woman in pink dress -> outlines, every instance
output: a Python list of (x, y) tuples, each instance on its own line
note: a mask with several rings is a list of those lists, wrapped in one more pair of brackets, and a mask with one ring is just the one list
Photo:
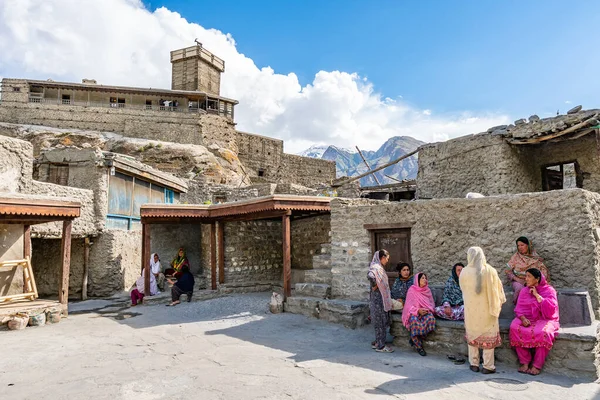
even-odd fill
[(553, 345), (556, 334), (560, 327), (559, 320), (559, 311), (557, 297), (555, 289), (547, 283), (546, 279), (539, 269), (531, 268), (526, 271), (525, 278), (526, 287), (520, 292), (515, 310), (516, 317), (511, 323), (509, 335), (511, 345), (515, 348), (520, 364), (519, 372), (534, 375), (539, 374)]
[(516, 305), (520, 290), (525, 286), (525, 272), (530, 268), (535, 268), (541, 271), (548, 282), (549, 280), (549, 274), (547, 268), (544, 264), (542, 259), (533, 248), (533, 246), (527, 237), (521, 236), (516, 241), (517, 247), (517, 251), (511, 258), (507, 264), (508, 268), (505, 272), (512, 286), (514, 292), (513, 299), (514, 304)]

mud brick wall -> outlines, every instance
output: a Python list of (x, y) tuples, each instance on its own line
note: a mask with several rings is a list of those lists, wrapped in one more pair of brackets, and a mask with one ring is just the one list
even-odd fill
[(483, 247), (489, 264), (496, 268), (505, 282), (505, 265), (516, 250), (515, 239), (523, 235), (531, 239), (549, 269), (552, 284), (558, 289), (576, 288), (589, 290), (597, 316), (599, 307), (600, 235), (600, 194), (579, 189), (492, 197), (477, 199), (455, 199), (425, 200), (395, 203), (363, 200), (333, 199), (331, 205), (333, 296), (357, 300), (367, 300), (368, 287), (366, 274), (371, 257), (370, 236), (363, 224), (384, 224), (399, 223), (411, 226), (411, 251), (414, 270), (428, 273), (431, 284), (443, 284), (448, 277), (452, 263), (461, 261), (466, 263), (466, 250), (473, 245)]
[(322, 244), (330, 242), (330, 238), (331, 224), (330, 215), (314, 216), (291, 221), (291, 248), (292, 268), (297, 269), (313, 269), (313, 255), (318, 254)]

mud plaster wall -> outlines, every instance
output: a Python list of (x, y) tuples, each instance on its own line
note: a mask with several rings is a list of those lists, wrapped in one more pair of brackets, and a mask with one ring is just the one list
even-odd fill
[(297, 269), (313, 269), (313, 257), (321, 248), (321, 244), (329, 243), (330, 239), (331, 222), (330, 215), (317, 216), (295, 220), (291, 221), (291, 246), (292, 268)]
[(18, 192), (26, 190), (28, 181), (31, 179), (33, 171), (33, 147), (31, 143), (17, 139), (4, 136), (0, 136), (0, 192)]
[(466, 262), (466, 252), (469, 246), (482, 246), (490, 264), (496, 268), (505, 282), (504, 266), (515, 251), (515, 239), (523, 234), (531, 239), (548, 267), (552, 284), (557, 288), (584, 288), (589, 291), (597, 316), (599, 307), (599, 284), (598, 265), (600, 258), (596, 230), (600, 221), (600, 194), (578, 189), (557, 191), (493, 197), (478, 199), (449, 199), (393, 203), (358, 200), (334, 199), (331, 204), (333, 296), (361, 300), (367, 299), (368, 287), (365, 276), (371, 258), (370, 235), (362, 225), (399, 223), (411, 225), (411, 251), (414, 270), (426, 272), (432, 284), (443, 284), (449, 275), (451, 266), (458, 261)]
[[(0, 261), (16, 260), (23, 259), (24, 253), (24, 244), (23, 240), (24, 230), (24, 226), (20, 224), (0, 224)], [(14, 294), (23, 293), (23, 271), (22, 266), (8, 270), (4, 269), (0, 270), (0, 296), (4, 296)]]
[(201, 259), (201, 229), (200, 224), (155, 224), (151, 226), (151, 244), (150, 253), (159, 253), (163, 273), (166, 268), (170, 268), (170, 262), (175, 258), (180, 247), (184, 247), (190, 264), (190, 270), (195, 275), (202, 275), (203, 271)]
[[(59, 287), (58, 287), (62, 272), (61, 245), (61, 239), (46, 239), (34, 238), (32, 241), (32, 266), (38, 289), (40, 296), (49, 297), (58, 297)], [(84, 256), (84, 238), (73, 239), (71, 243), (71, 257), (69, 279), (69, 298), (79, 298), (81, 293), (82, 287)]]

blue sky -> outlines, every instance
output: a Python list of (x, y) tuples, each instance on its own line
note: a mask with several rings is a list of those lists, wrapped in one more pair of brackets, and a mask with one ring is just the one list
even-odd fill
[(311, 1), (154, 1), (144, 1), (150, 11), (162, 6), (179, 13), (189, 21), (233, 35), (239, 52), (253, 59), (258, 66), (270, 66), (278, 73), (295, 72), (302, 85), (310, 83), (319, 70), (356, 72), (369, 79), (377, 91), (391, 98), (401, 96), (408, 103), (440, 113), (462, 110), (503, 112), (517, 118), (536, 113), (540, 115), (566, 111), (571, 105), (564, 102), (581, 103), (587, 108), (598, 107), (600, 57), (597, 50), (600, 34), (600, 2), (566, 1), (387, 1), (369, 2), (349, 0)]

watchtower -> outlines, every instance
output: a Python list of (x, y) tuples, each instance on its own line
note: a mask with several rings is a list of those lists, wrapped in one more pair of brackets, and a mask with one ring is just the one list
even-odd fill
[(196, 41), (197, 45), (182, 49), (171, 51), (172, 75), (172, 82), (171, 89), (176, 90), (199, 91), (220, 96), (220, 82), (221, 74), (225, 69), (224, 61), (201, 46), (203, 45)]

